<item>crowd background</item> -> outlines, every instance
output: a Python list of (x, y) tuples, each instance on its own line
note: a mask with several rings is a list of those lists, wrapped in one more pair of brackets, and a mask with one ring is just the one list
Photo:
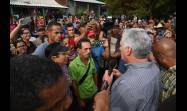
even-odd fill
[[(35, 55), (53, 61), (59, 65), (66, 77), (70, 85), (70, 89), (72, 92), (72, 96), (74, 100), (70, 110), (74, 111), (78, 108), (80, 110), (91, 111), (93, 103), (93, 98), (97, 92), (101, 91), (101, 86), (103, 82), (102, 77), (106, 70), (111, 68), (111, 61), (115, 61), (116, 67), (121, 73), (125, 73), (128, 68), (124, 65), (127, 62), (121, 59), (120, 43), (123, 31), (126, 29), (137, 28), (141, 28), (145, 30), (151, 39), (152, 43), (152, 54), (155, 47), (157, 47), (161, 40), (166, 39), (166, 41), (173, 41), (176, 45), (176, 14), (171, 15), (168, 19), (159, 19), (151, 17), (147, 19), (143, 19), (135, 16), (129, 17), (123, 15), (118, 17), (106, 16), (95, 17), (92, 10), (91, 14), (86, 14), (82, 16), (62, 15), (51, 15), (47, 17), (40, 16), (39, 15), (35, 21), (30, 15), (31, 20), (25, 24), (23, 22), (26, 16), (17, 17), (13, 15), (10, 19), (10, 58), (19, 57), (29, 55)], [(86, 69), (91, 75), (86, 81), (82, 87), (76, 84), (76, 82), (80, 82), (81, 78), (77, 73), (83, 74)], [(163, 101), (171, 96), (176, 94), (176, 88), (175, 83), (172, 82), (172, 86), (168, 89), (173, 93), (168, 95), (164, 93), (161, 101)], [(83, 47), (83, 43), (88, 41), (89, 40), (91, 44), (91, 48), (89, 53), (89, 48)], [(166, 68), (160, 64), (159, 66), (162, 72), (168, 71), (168, 67)], [(150, 55), (149, 60), (158, 60), (156, 58)], [(169, 72), (175, 73), (176, 69), (175, 68)], [(163, 81), (167, 81), (167, 77), (163, 77)], [(87, 93), (86, 89), (91, 89)], [(86, 56), (89, 59), (86, 62)], [(171, 76), (175, 78), (176, 74)], [(88, 65), (80, 65), (83, 63)], [(114, 78), (113, 82), (118, 78)], [(163, 55), (157, 55), (160, 57)], [(167, 51), (161, 53), (166, 53), (168, 50)], [(168, 77), (171, 78), (169, 74)]]

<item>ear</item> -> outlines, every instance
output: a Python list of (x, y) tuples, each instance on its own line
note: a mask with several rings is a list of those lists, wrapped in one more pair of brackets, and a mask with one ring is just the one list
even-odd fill
[(127, 47), (123, 50), (125, 50), (125, 54), (126, 56), (130, 56), (132, 53), (132, 48), (128, 47)]
[(56, 61), (57, 56), (52, 56), (51, 58), (55, 63)]
[(78, 53), (80, 54), (80, 48), (77, 48)]

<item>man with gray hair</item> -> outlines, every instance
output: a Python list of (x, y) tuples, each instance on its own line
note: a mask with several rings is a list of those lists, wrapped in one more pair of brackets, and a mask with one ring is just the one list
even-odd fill
[[(124, 30), (121, 41), (120, 42), (121, 58), (127, 62), (126, 67), (127, 65), (127, 71), (123, 74), (121, 74), (118, 70), (114, 69), (111, 75), (114, 76), (118, 77), (118, 78), (114, 83), (111, 88), (110, 107), (110, 111), (156, 111), (157, 109), (159, 97), (160, 89), (160, 71), (156, 64), (152, 61), (148, 61), (148, 55), (150, 54), (151, 50), (151, 40), (150, 38), (144, 29), (136, 28), (130, 28), (132, 29), (128, 29)], [(111, 76), (108, 75), (108, 71), (105, 71), (105, 73), (103, 79), (107, 81), (110, 85), (111, 83)]]

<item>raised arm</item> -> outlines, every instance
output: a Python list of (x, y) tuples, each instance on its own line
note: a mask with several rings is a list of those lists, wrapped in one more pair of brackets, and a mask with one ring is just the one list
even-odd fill
[(13, 30), (10, 34), (10, 39), (11, 41), (15, 41), (16, 36), (18, 32), (21, 28), (23, 25), (20, 23), (22, 22), (24, 18), (21, 18), (18, 23), (18, 24), (14, 30), (13, 28)]

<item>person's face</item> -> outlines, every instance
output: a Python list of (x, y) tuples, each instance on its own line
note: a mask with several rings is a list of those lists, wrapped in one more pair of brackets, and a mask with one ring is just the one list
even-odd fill
[(138, 24), (136, 22), (133, 26), (133, 28), (138, 28)]
[(79, 49), (78, 49), (80, 56), (81, 57), (85, 59), (88, 59), (90, 57), (91, 49), (91, 44), (88, 42), (82, 42), (81, 46), (82, 45), (83, 46)]
[(75, 36), (74, 35), (74, 28), (72, 27), (67, 27), (68, 35), (71, 37)]
[(54, 25), (54, 27), (53, 25), (49, 31), (48, 32), (48, 36), (50, 40), (51, 38), (51, 41), (56, 42), (57, 42), (61, 39), (60, 38), (62, 32), (61, 31), (61, 27), (59, 26)]
[(119, 23), (119, 27), (122, 28), (123, 28), (123, 23)]
[(23, 39), (23, 40), (28, 41), (29, 41), (31, 34), (30, 36), (30, 31), (28, 29), (24, 29), (21, 36)]
[(18, 42), (16, 48), (17, 46), (17, 50), (19, 55), (23, 55), (27, 53), (27, 47), (25, 43), (21, 41), (22, 42)]
[(57, 64), (63, 65), (68, 64), (68, 57), (69, 57), (67, 52), (60, 52), (57, 56), (53, 58), (54, 62), (59, 63)]
[(80, 27), (79, 30), (81, 34), (84, 33), (86, 28), (84, 27)]
[(95, 32), (97, 32), (97, 26), (94, 24), (90, 25), (92, 26), (91, 30)]
[(115, 36), (119, 35), (119, 29), (115, 28), (113, 29), (113, 33), (114, 35), (112, 36), (117, 37)]
[(43, 88), (39, 93), (39, 95), (44, 102), (44, 104), (35, 111), (67, 111), (70, 106), (72, 103), (71, 93), (69, 89), (69, 85), (68, 82), (65, 77), (61, 77), (55, 84), (49, 87)]
[(100, 18), (99, 23), (100, 21), (101, 26), (102, 25), (105, 23), (104, 19)]
[(39, 31), (38, 34), (39, 37), (44, 37), (46, 34), (45, 30), (41, 30), (43, 31)]
[(43, 17), (42, 19), (39, 19), (37, 25), (38, 27), (43, 26), (45, 25)]
[(79, 29), (80, 27), (80, 23), (76, 23), (76, 28)]
[(66, 47), (69, 47), (68, 41), (70, 40), (68, 38), (64, 38), (63, 43)]

